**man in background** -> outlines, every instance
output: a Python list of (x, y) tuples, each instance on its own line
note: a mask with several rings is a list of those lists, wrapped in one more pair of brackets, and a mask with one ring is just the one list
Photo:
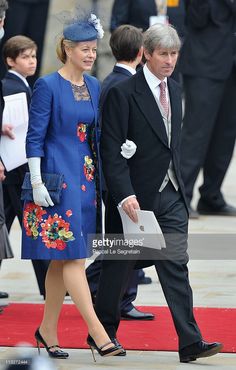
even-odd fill
[[(185, 111), (183, 123), (181, 150), (181, 168), (189, 210), (190, 217), (197, 218), (199, 214), (226, 216), (236, 216), (236, 207), (228, 204), (223, 195), (221, 189), (234, 149), (236, 134), (236, 12), (236, 0), (192, 0), (188, 7), (187, 20), (188, 32), (181, 51), (179, 66), (183, 76), (183, 84), (185, 95)], [(199, 189), (200, 197), (197, 207), (197, 213), (191, 206), (194, 186), (200, 169), (203, 169), (203, 183)]]

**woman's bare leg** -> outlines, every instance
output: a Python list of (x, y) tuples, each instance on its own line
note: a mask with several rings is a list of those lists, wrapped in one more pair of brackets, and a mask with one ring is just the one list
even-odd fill
[[(88, 331), (91, 336), (94, 340), (98, 347), (99, 347), (110, 341), (110, 339), (104, 328), (98, 319), (94, 310), (86, 276), (85, 269), (85, 260), (70, 260), (64, 261), (63, 273), (64, 283), (72, 299), (82, 316), (86, 323), (88, 327)], [(104, 348), (108, 348), (114, 346), (113, 344), (110, 344)]]
[(55, 260), (51, 260), (46, 276), (45, 283), (46, 297), (45, 302), (43, 319), (40, 326), (40, 333), (48, 345), (49, 346), (53, 345), (58, 344), (57, 332), (57, 328), (59, 316), (66, 292), (66, 290), (63, 279), (63, 261)]

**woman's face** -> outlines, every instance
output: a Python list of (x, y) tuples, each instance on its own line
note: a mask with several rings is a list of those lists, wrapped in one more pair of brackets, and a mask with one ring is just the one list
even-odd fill
[(96, 59), (97, 53), (97, 40), (92, 40), (94, 41), (90, 41), (78, 42), (76, 46), (68, 50), (68, 57), (71, 63), (77, 68), (82, 71), (89, 71), (91, 70)]

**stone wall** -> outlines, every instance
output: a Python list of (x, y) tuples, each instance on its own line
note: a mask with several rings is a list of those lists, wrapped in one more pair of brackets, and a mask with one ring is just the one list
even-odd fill
[(57, 59), (56, 54), (56, 48), (57, 40), (61, 33), (63, 27), (63, 23), (57, 19), (61, 12), (73, 10), (75, 4), (79, 4), (84, 10), (90, 10), (95, 6), (95, 12), (101, 20), (105, 33), (105, 35), (103, 39), (99, 41), (98, 50), (98, 56), (96, 64), (96, 73), (98, 78), (102, 81), (105, 76), (110, 72), (114, 63), (114, 60), (111, 54), (109, 46), (109, 39), (110, 35), (109, 28), (110, 16), (113, 0), (63, 0), (51, 0), (50, 5), (47, 27), (44, 45), (44, 50), (41, 74), (42, 75), (49, 73), (60, 67), (60, 63)]

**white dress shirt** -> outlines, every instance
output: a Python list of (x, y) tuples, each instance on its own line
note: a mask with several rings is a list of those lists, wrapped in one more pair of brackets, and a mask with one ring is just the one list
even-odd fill
[(136, 74), (136, 70), (132, 67), (122, 63), (116, 63), (116, 66), (119, 67), (123, 68), (130, 72), (132, 75)]
[[(160, 88), (159, 86), (162, 81), (162, 80), (159, 80), (148, 68), (146, 64), (145, 64), (143, 68), (143, 72), (146, 80), (155, 98), (155, 99), (159, 101), (160, 97)], [(168, 104), (169, 102), (169, 95), (168, 91), (167, 78), (164, 78), (163, 82), (164, 81), (166, 84), (166, 97)]]

